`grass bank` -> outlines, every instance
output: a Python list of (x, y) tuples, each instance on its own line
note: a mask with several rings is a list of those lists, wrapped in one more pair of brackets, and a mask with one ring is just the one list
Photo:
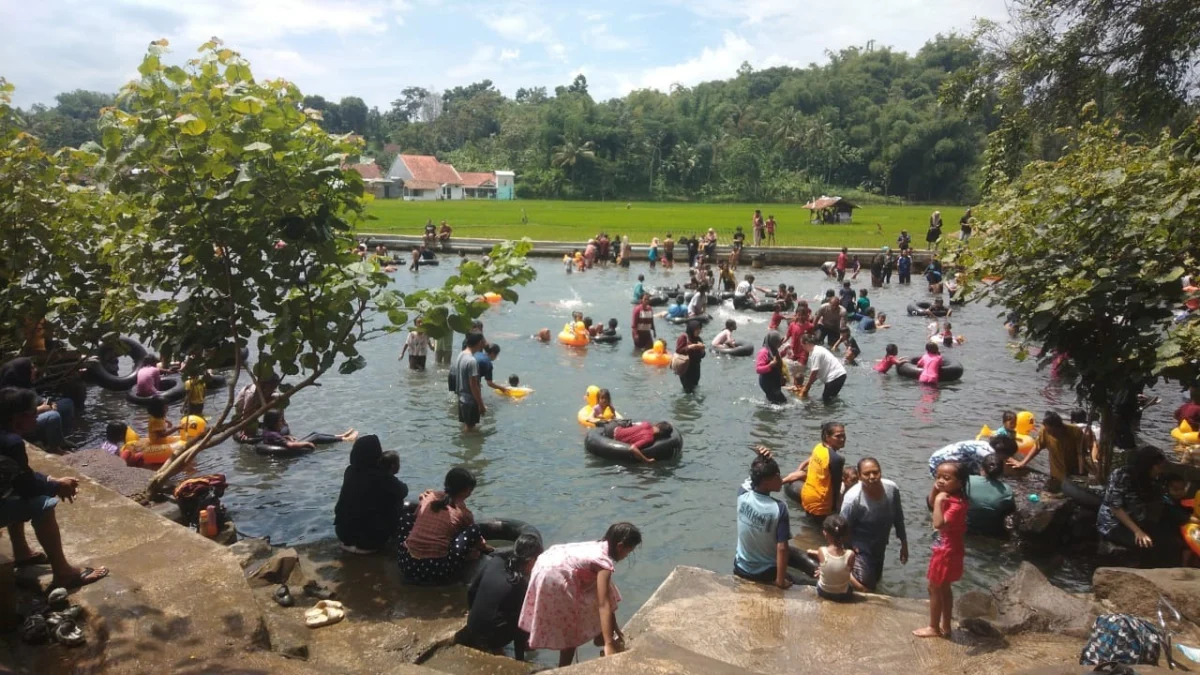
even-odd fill
[[(375, 200), (367, 210), (372, 219), (362, 228), (367, 232), (385, 234), (420, 234), (427, 220), (450, 222), (456, 236), (487, 238), (519, 238), (525, 236), (541, 241), (582, 241), (603, 230), (612, 235), (629, 235), (634, 242), (645, 242), (672, 232), (675, 238), (716, 228), (723, 243), (728, 241), (736, 226), (741, 225), (750, 243), (754, 204), (634, 203), (524, 200), (510, 201), (455, 201), (407, 202), (400, 200)], [(870, 247), (894, 243), (900, 231), (906, 228), (913, 237), (915, 246), (922, 247), (930, 213), (934, 210), (942, 211), (945, 235), (957, 230), (957, 221), (965, 208), (948, 206), (869, 205), (856, 210), (853, 224), (809, 224), (809, 212), (798, 205), (773, 204), (763, 208), (764, 217), (773, 213), (777, 222), (777, 243), (783, 246), (848, 247)]]

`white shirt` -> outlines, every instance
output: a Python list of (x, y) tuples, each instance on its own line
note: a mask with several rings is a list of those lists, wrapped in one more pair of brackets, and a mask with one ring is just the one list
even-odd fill
[(702, 314), (705, 312), (707, 305), (707, 295), (699, 292), (696, 292), (692, 297), (688, 305), (689, 316), (697, 316)]
[(415, 331), (411, 331), (406, 340), (405, 345), (408, 349), (408, 354), (412, 356), (426, 356), (429, 344), (429, 340), (427, 335)]
[(711, 344), (714, 347), (718, 347), (732, 341), (733, 332), (728, 329), (724, 329), (714, 338)]
[(752, 284), (748, 281), (741, 281), (737, 286), (735, 290), (735, 296), (743, 297), (751, 293), (752, 289)]
[(810, 372), (816, 372), (820, 380), (826, 384), (841, 376), (846, 375), (846, 371), (837, 356), (821, 345), (813, 345), (808, 362)]

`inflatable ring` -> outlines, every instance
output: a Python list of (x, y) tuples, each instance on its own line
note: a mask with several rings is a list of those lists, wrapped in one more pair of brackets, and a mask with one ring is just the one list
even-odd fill
[(591, 342), (599, 344), (615, 344), (621, 341), (622, 337), (620, 334), (601, 334), (591, 338)]
[(418, 258), (418, 266), (438, 266), (440, 263), (439, 259), (435, 258)]
[(815, 577), (818, 566), (818, 562), (808, 555), (806, 551), (795, 546), (789, 543), (788, 548), (788, 567), (803, 571), (809, 578)]
[(745, 309), (758, 312), (773, 312), (775, 309), (776, 302), (772, 301), (762, 301), (751, 305), (749, 304), (745, 305)]
[(206, 387), (219, 388), (224, 388), (227, 384), (227, 378), (221, 375), (215, 374), (211, 375), (206, 375), (205, 380)]
[(928, 312), (937, 317), (943, 317), (948, 314), (949, 308), (943, 306), (939, 308), (934, 306), (931, 303), (924, 301), (907, 305), (907, 311), (910, 316), (924, 315)]
[(589, 339), (584, 335), (566, 332), (560, 332), (558, 335), (558, 340), (562, 343), (570, 346), (583, 347), (588, 345)]
[[(604, 432), (612, 425), (589, 430), (584, 441), (584, 446), (586, 451), (598, 457), (612, 461), (627, 463), (634, 463), (638, 462), (629, 445), (608, 437)], [(645, 456), (656, 461), (664, 461), (678, 458), (682, 450), (682, 438), (678, 429), (673, 428), (671, 436), (667, 438), (657, 440), (642, 451)]]
[(721, 302), (727, 301), (728, 300), (732, 300), (734, 297), (734, 291), (725, 291), (717, 294), (717, 296)]
[[(722, 300), (717, 294), (709, 293), (706, 297), (706, 304), (712, 306), (716, 306), (721, 304)], [(690, 303), (692, 298), (695, 294), (695, 291), (689, 291), (684, 294), (685, 302)]]
[(675, 325), (685, 325), (694, 320), (704, 324), (711, 322), (713, 315), (705, 313), (697, 316), (687, 317), (680, 317), (668, 318), (667, 321)]
[(524, 397), (533, 392), (532, 388), (524, 387), (507, 387), (506, 389), (500, 390), (494, 390), (499, 394), (513, 398), (519, 399)]
[(496, 304), (502, 302), (503, 298), (499, 294), (492, 292), (487, 292), (482, 295), (484, 300), (490, 304)]
[(1193, 431), (1186, 420), (1181, 422), (1178, 427), (1171, 429), (1171, 436), (1177, 441), (1183, 444), (1192, 445), (1200, 444), (1200, 432)]
[[(510, 542), (515, 542), (518, 537), (525, 534), (532, 534), (542, 542), (542, 536), (537, 528), (523, 521), (503, 518), (479, 520), (475, 521), (484, 539), (490, 543), (494, 540)], [(505, 547), (497, 547), (493, 555), (506, 556), (511, 555), (513, 546)]]
[(732, 347), (727, 347), (723, 346), (712, 347), (712, 351), (718, 355), (733, 356), (751, 356), (754, 352), (754, 347), (749, 343), (742, 343)]
[[(595, 404), (588, 404), (581, 408), (577, 413), (577, 421), (582, 425), (589, 428), (594, 428), (595, 424), (590, 421), (592, 411)], [(615, 417), (610, 419), (625, 419), (619, 414), (614, 411)]]
[(160, 466), (168, 461), (177, 450), (181, 450), (187, 445), (177, 436), (170, 436), (165, 439), (167, 442), (156, 445), (149, 445), (140, 451), (141, 457), (141, 465), (151, 467), (156, 466)]
[(1062, 483), (1062, 491), (1063, 495), (1069, 498), (1081, 506), (1093, 510), (1098, 510), (1102, 504), (1103, 498), (1085, 487), (1081, 486), (1070, 480), (1064, 480)]
[(651, 349), (643, 352), (642, 357), (643, 362), (649, 365), (661, 367), (665, 367), (670, 365), (672, 358), (671, 354), (665, 352), (659, 352)]
[[(234, 353), (230, 350), (227, 357), (222, 360), (216, 360), (208, 365), (208, 367), (220, 369), (227, 368), (232, 368), (236, 362)], [(240, 349), (241, 362), (247, 365), (250, 355), (250, 351), (248, 347), (244, 346)]]
[(253, 446), (257, 454), (266, 456), (285, 457), (293, 457), (312, 452), (312, 448), (293, 448), (285, 446), (277, 446), (260, 443)]
[(798, 504), (802, 503), (801, 496), (801, 489), (804, 483), (800, 481), (796, 481), (794, 482), (785, 484), (782, 491), (786, 497)]
[[(1033, 450), (1036, 444), (1036, 440), (1032, 436), (1021, 433), (1017, 433), (1013, 436), (1017, 444), (1018, 455), (1023, 456)], [(991, 438), (996, 432), (992, 430), (986, 423), (982, 427), (979, 433), (976, 437), (976, 440), (985, 441)]]
[(118, 341), (126, 355), (132, 359), (135, 365), (134, 371), (127, 375), (122, 376), (117, 372), (108, 369), (105, 364), (115, 361), (118, 355), (115, 348), (110, 346), (102, 346), (99, 350), (96, 358), (88, 361), (86, 368), (87, 374), (92, 381), (103, 388), (112, 391), (128, 391), (136, 385), (136, 372), (148, 351), (141, 343), (130, 337), (122, 335), (118, 337)]
[(158, 393), (154, 396), (145, 397), (137, 395), (133, 389), (129, 390), (126, 394), (126, 401), (132, 404), (143, 406), (147, 405), (149, 401), (156, 397), (161, 399), (168, 403), (172, 403), (182, 399), (185, 394), (184, 385), (182, 379), (177, 376), (170, 376), (162, 378), (160, 382), (160, 388)]
[(1180, 531), (1184, 541), (1187, 545), (1196, 555), (1200, 555), (1200, 524), (1192, 522), (1188, 522), (1181, 526)]
[[(956, 381), (962, 378), (964, 371), (962, 365), (955, 361), (943, 358), (939, 371), (939, 382), (949, 382)], [(916, 364), (919, 357), (911, 358), (908, 362), (897, 365), (897, 371), (900, 376), (912, 379), (918, 379), (921, 373), (921, 369)]]

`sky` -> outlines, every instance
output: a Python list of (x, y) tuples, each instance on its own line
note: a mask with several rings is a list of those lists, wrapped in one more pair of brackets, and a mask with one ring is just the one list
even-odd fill
[(55, 94), (80, 88), (111, 92), (137, 76), (136, 69), (150, 41), (168, 38), (173, 60), (182, 63), (213, 35), (248, 58), (256, 77), (283, 77), (296, 83), (305, 94), (319, 94), (333, 100), (356, 95), (384, 111), (408, 85), (441, 90), (490, 78), (509, 97), (520, 87), (567, 85), (582, 72), (594, 98), (605, 99), (641, 88), (660, 89), (732, 77), (743, 61), (758, 69), (781, 65), (802, 66), (826, 61), (826, 52), (868, 43), (913, 52), (938, 33), (970, 32), (976, 18), (1006, 19), (1005, 0), (494, 0), (488, 2), (429, 0), (0, 0), (0, 75), (16, 85), (16, 105), (53, 104)]

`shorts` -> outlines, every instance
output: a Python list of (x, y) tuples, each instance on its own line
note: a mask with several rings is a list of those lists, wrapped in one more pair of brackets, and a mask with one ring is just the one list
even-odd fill
[(5, 526), (32, 521), (38, 519), (44, 514), (53, 510), (59, 502), (58, 498), (42, 495), (38, 495), (27, 498), (11, 497), (0, 500), (0, 526)]
[(467, 402), (460, 401), (458, 403), (458, 413), (459, 421), (468, 426), (474, 426), (478, 424), (480, 420), (480, 415), (479, 408), (475, 401)]
[(427, 357), (426, 355), (408, 355), (409, 368), (412, 370), (425, 370)]
[(204, 400), (196, 402), (186, 402), (183, 407), (187, 415), (203, 415), (205, 404)]
[(854, 598), (853, 590), (849, 589), (841, 593), (833, 593), (825, 590), (818, 585), (816, 588), (817, 594), (820, 598), (836, 602), (851, 602)]
[[(777, 567), (772, 566), (763, 572), (754, 574), (745, 571), (739, 567), (735, 561), (733, 568), (734, 575), (740, 578), (760, 583), (775, 585), (777, 572)], [(795, 578), (789, 573), (785, 572), (785, 576), (794, 583), (796, 583)]]

